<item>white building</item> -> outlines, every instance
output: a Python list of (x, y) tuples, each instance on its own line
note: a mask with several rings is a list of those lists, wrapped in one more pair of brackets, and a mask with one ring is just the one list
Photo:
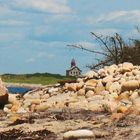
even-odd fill
[(77, 77), (81, 75), (81, 70), (77, 67), (74, 59), (72, 59), (71, 64), (71, 66), (69, 70), (66, 70), (66, 76), (73, 76)]

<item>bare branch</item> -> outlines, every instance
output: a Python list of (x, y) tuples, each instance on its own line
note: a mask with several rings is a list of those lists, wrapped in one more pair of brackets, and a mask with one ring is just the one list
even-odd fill
[(140, 32), (140, 30), (138, 26), (136, 26), (136, 28), (138, 32), (139, 34)]
[(107, 44), (102, 38), (95, 34), (96, 33), (91, 32), (91, 34), (99, 40), (107, 49), (111, 55), (115, 57), (111, 50), (109, 48)]
[(100, 62), (96, 64), (91, 66), (92, 65), (88, 66), (86, 67), (89, 67), (91, 69), (96, 69), (96, 68), (101, 66), (102, 65), (106, 65), (107, 63), (111, 61), (111, 59), (107, 59), (109, 60), (100, 61)]
[(102, 55), (109, 57), (110, 56), (102, 52), (98, 51), (91, 50), (84, 47), (80, 45), (79, 46), (75, 45), (67, 45), (67, 46), (76, 48), (84, 50), (90, 52)]

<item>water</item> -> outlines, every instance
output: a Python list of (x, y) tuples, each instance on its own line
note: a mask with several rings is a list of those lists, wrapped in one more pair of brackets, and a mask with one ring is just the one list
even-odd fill
[(7, 87), (7, 88), (10, 94), (11, 93), (16, 94), (16, 93), (23, 94), (27, 92), (33, 90), (31, 88), (21, 87), (15, 87), (11, 86), (13, 87)]

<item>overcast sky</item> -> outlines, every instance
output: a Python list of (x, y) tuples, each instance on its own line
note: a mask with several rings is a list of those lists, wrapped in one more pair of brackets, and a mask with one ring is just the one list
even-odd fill
[(65, 74), (65, 70), (69, 68), (71, 59), (75, 58), (77, 65), (85, 72), (85, 65), (94, 62), (94, 58), (98, 56), (79, 50), (67, 47), (68, 44), (80, 44), (93, 49), (98, 49), (95, 42), (89, 33), (92, 31), (99, 34), (109, 35), (118, 32), (123, 36), (127, 38), (140, 37), (136, 31), (135, 27), (140, 25), (140, 0), (0, 0), (0, 73), (24, 73), (41, 72), (45, 72)]

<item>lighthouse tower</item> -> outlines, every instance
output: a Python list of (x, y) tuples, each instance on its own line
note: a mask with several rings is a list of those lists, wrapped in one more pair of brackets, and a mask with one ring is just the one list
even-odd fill
[(74, 57), (71, 61), (71, 68), (76, 66), (76, 63)]

